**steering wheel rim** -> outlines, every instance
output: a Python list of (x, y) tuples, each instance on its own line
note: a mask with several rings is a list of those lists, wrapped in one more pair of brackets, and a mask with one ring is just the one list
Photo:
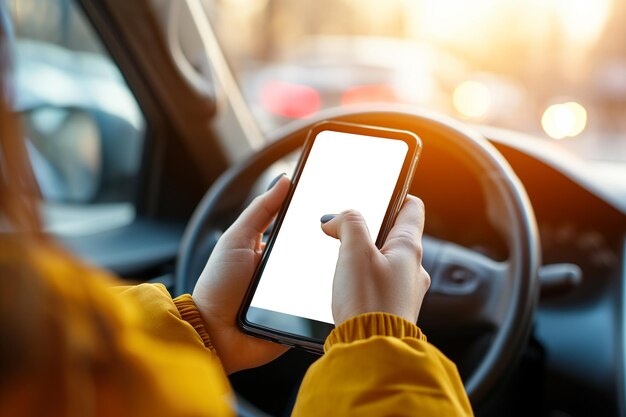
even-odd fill
[(537, 270), (540, 263), (538, 235), (533, 211), (524, 188), (506, 160), (489, 142), (476, 131), (453, 119), (430, 112), (400, 107), (390, 110), (388, 105), (382, 111), (371, 108), (360, 111), (332, 110), (321, 113), (313, 120), (302, 121), (288, 126), (277, 132), (273, 141), (246, 160), (234, 165), (222, 174), (205, 195), (190, 220), (182, 240), (176, 271), (175, 292), (189, 292), (200, 274), (191, 273), (195, 253), (201, 252), (199, 246), (211, 239), (216, 240), (218, 236), (206, 237), (211, 230), (211, 223), (224, 205), (232, 205), (235, 201), (242, 202), (240, 197), (233, 197), (237, 189), (251, 189), (257, 177), (274, 162), (296, 150), (303, 144), (309, 127), (319, 121), (329, 119), (411, 130), (419, 135), (424, 143), (424, 151), (428, 153), (428, 147), (437, 143), (469, 161), (482, 178), (483, 186), (487, 188), (492, 197), (497, 196), (488, 207), (488, 215), (496, 227), (505, 237), (510, 254), (507, 272), (512, 275), (505, 289), (499, 287), (498, 291), (510, 292), (508, 309), (502, 317), (503, 321), (482, 360), (465, 381), (466, 392), (474, 405), (481, 403), (496, 384), (520, 355), (531, 329), (533, 313), (537, 303), (539, 290)]

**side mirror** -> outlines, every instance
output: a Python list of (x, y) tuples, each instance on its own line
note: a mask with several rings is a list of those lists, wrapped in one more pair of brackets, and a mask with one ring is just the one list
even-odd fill
[(51, 201), (63, 203), (89, 203), (98, 195), (102, 180), (103, 155), (101, 134), (94, 116), (85, 110), (75, 108), (43, 106), (22, 113), (23, 122), (31, 163), (44, 198)]

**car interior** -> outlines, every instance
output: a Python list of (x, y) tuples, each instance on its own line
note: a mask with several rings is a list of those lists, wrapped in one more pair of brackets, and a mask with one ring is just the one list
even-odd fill
[[(496, 79), (485, 70), (468, 79), (458, 54), (403, 40), (392, 30), (410, 32), (413, 27), (402, 2), (366, 2), (344, 1), (335, 3), (235, 0), (11, 0), (9, 6), (16, 35), (15, 105), (24, 122), (30, 158), (44, 198), (42, 208), (46, 229), (81, 259), (109, 270), (131, 283), (163, 283), (174, 296), (190, 292), (220, 235), (278, 173), (292, 173), (309, 128), (319, 121), (333, 120), (410, 130), (423, 140), (423, 151), (409, 192), (423, 199), (426, 209), (423, 265), (433, 280), (417, 323), (432, 342), (457, 364), (476, 416), (625, 416), (626, 292), (626, 38), (623, 26), (626, 6), (619, 1), (565, 2), (563, 8), (593, 8), (586, 17), (602, 21), (603, 31), (589, 56), (600, 84), (576, 82), (553, 101), (513, 89), (510, 75)], [(305, 372), (318, 355), (293, 349), (263, 367), (230, 375), (242, 416), (288, 416)], [(332, 32), (356, 9), (372, 33), (382, 24), (392, 35), (346, 43), (346, 33)], [(423, 5), (410, 10), (414, 15), (453, 16), (440, 22), (442, 36), (458, 35), (450, 26), (464, 17), (449, 7)], [(547, 51), (591, 30), (583, 25), (571, 39), (544, 32), (531, 42), (547, 42)], [(333, 29), (303, 43), (293, 42), (293, 33), (319, 27)], [(519, 6), (531, 15), (546, 6), (509, 1), (508, 20)], [(553, 9), (543, 22), (556, 33), (562, 9)], [(529, 107), (515, 116), (500, 100), (513, 102), (513, 96)], [(422, 92), (450, 82), (456, 78), (454, 93)], [(497, 69), (508, 59), (506, 48), (491, 51)], [(475, 3), (479, 13), (506, 7), (484, 0)], [(282, 57), (270, 65), (259, 65), (261, 56)], [(552, 73), (542, 82), (558, 85), (558, 77)], [(235, 50), (245, 36), (255, 41)], [(361, 58), (347, 59), (346, 47)], [(462, 8), (461, 2), (446, 0), (447, 5)], [(400, 94), (415, 84), (417, 93)], [(256, 39), (257, 31), (267, 31), (267, 37)], [(308, 22), (296, 20), (296, 16), (312, 16)], [(433, 73), (445, 81), (432, 84)], [(608, 55), (612, 65), (599, 66)], [(393, 58), (413, 54), (406, 62)], [(498, 118), (486, 115), (487, 106)], [(453, 110), (442, 110), (444, 100)]]

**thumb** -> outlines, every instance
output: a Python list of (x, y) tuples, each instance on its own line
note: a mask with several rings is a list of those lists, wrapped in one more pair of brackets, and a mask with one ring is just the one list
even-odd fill
[(374, 246), (365, 221), (361, 214), (355, 210), (346, 210), (337, 215), (326, 215), (321, 217), (321, 227), (325, 234), (341, 241), (342, 245), (355, 246), (353, 247), (364, 246), (362, 247)]
[(277, 214), (282, 204), (286, 197), (290, 187), (290, 181), (286, 176), (282, 175), (270, 186), (270, 189), (263, 194), (255, 198), (232, 225), (228, 232), (232, 235), (242, 238), (253, 239), (264, 232)]
[(425, 212), (423, 203), (420, 199), (408, 194), (391, 230), (388, 235), (385, 243), (382, 248), (383, 253), (395, 252), (410, 255), (421, 254), (422, 246), (422, 237), (424, 225)]

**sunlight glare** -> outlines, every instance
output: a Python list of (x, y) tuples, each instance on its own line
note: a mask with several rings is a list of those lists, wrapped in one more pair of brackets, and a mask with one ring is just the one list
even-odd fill
[(554, 0), (553, 7), (560, 24), (566, 36), (573, 41), (584, 43), (591, 43), (597, 39), (605, 25), (612, 7), (612, 0)]
[(487, 115), (491, 107), (492, 99), (489, 89), (483, 84), (477, 81), (466, 81), (458, 85), (453, 94), (453, 103), (456, 110), (463, 116), (467, 118), (479, 119)]
[(566, 102), (568, 103), (555, 104), (548, 107), (545, 111), (542, 118), (542, 126), (547, 135), (555, 139), (562, 139), (566, 137), (574, 137), (580, 134), (585, 128), (587, 120), (587, 113), (584, 107), (578, 103), (574, 102)]

